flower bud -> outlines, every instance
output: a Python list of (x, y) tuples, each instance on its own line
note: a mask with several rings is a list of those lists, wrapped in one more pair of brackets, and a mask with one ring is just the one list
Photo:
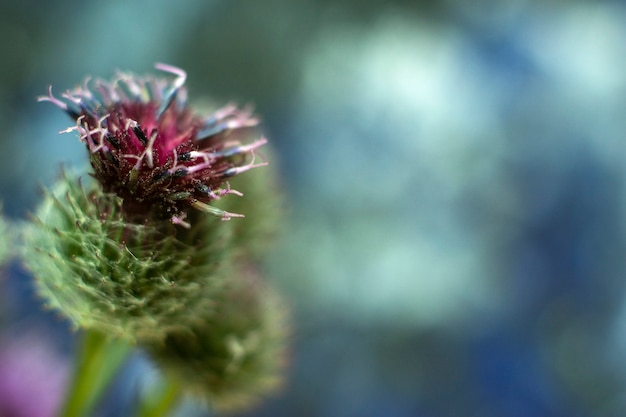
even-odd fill
[(218, 410), (231, 411), (240, 410), (251, 406), (280, 386), (282, 372), (286, 361), (287, 329), (285, 305), (275, 292), (263, 283), (253, 270), (240, 268), (232, 274), (226, 285), (221, 288), (222, 292), (217, 298), (218, 302), (214, 308), (196, 317), (190, 328), (171, 331), (162, 342), (145, 346), (150, 355), (168, 378), (172, 378), (186, 390), (205, 400), (210, 406)]

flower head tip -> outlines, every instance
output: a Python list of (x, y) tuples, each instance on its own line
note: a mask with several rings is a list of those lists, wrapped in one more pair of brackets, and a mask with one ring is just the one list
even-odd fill
[(105, 191), (114, 193), (123, 199), (124, 212), (130, 220), (139, 222), (149, 216), (168, 218), (174, 223), (188, 228), (187, 209), (191, 207), (226, 220), (244, 215), (224, 211), (212, 206), (211, 202), (229, 194), (241, 195), (229, 187), (228, 178), (267, 163), (257, 162), (255, 156), (256, 150), (268, 141), (262, 137), (245, 144), (237, 133), (258, 125), (258, 120), (249, 110), (227, 105), (207, 117), (203, 117), (193, 112), (187, 104), (185, 84), (186, 74), (184, 70), (165, 64), (156, 64), (155, 68), (177, 76), (172, 80), (148, 76), (139, 76), (120, 72), (110, 81), (87, 78), (83, 85), (62, 94), (60, 98), (54, 97), (51, 87), (47, 96), (39, 97), (39, 101), (50, 101), (68, 114), (77, 124), (61, 132), (77, 132), (90, 153), (90, 162), (94, 170), (94, 175)]

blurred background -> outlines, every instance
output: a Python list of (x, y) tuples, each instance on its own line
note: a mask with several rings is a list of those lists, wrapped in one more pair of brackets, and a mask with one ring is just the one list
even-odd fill
[[(86, 152), (74, 136), (56, 134), (72, 122), (52, 105), (35, 103), (51, 83), (57, 92), (73, 87), (88, 74), (109, 79), (116, 69), (152, 73), (154, 62), (166, 62), (186, 69), (190, 98), (254, 104), (272, 144), (288, 202), (284, 237), (267, 261), (268, 278), (283, 291), (293, 308), (293, 342), (288, 382), (281, 392), (244, 416), (403, 417), (550, 417), (621, 416), (626, 408), (626, 107), (626, 4), (615, 1), (419, 1), (209, 0), (4, 1), (0, 1), (0, 190), (5, 215), (14, 222), (23, 221), (39, 202), (38, 186), (52, 184), (62, 164), (83, 168)], [(75, 337), (64, 320), (44, 311), (33, 295), (31, 279), (16, 260), (5, 266), (0, 289), (0, 416), (51, 416), (67, 379)], [(122, 416), (136, 398), (137, 382), (149, 367), (138, 353), (121, 374), (98, 411), (99, 416)], [(202, 408), (189, 402), (178, 410), (179, 416), (208, 416)]]

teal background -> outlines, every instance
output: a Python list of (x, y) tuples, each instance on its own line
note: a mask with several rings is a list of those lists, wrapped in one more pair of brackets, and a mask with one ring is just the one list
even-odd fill
[[(75, 86), (88, 74), (108, 79), (117, 68), (138, 73), (154, 72), (154, 62), (166, 62), (186, 69), (190, 99), (253, 104), (263, 120), (288, 201), (284, 237), (267, 261), (268, 278), (284, 291), (294, 310), (292, 364), (285, 390), (245, 416), (454, 417), (619, 416), (626, 408), (625, 167), (626, 145), (626, 4), (616, 1), (385, 1), (122, 1), (0, 1), (0, 193), (6, 215), (14, 221), (24, 220), (39, 200), (38, 185), (52, 184), (61, 164), (85, 167), (85, 151), (73, 134), (57, 135), (72, 122), (52, 105), (34, 101), (52, 83), (56, 92)], [(72, 353), (72, 335), (63, 321), (43, 311), (32, 295), (31, 279), (15, 260), (5, 270), (0, 302), (5, 346), (28, 332), (57, 356), (40, 360), (45, 365), (66, 363)], [(101, 406), (99, 416), (125, 415), (151, 369), (139, 353), (124, 371)], [(187, 403), (178, 415), (206, 416), (202, 408)], [(5, 384), (14, 387), (35, 387), (17, 380)], [(0, 416), (4, 398), (0, 365)]]

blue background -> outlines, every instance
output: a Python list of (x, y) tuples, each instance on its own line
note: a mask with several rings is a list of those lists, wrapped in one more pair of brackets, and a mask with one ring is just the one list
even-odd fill
[[(71, 124), (54, 106), (34, 102), (53, 83), (56, 92), (75, 86), (88, 74), (108, 79), (116, 69), (152, 73), (154, 62), (166, 62), (186, 69), (191, 101), (207, 98), (253, 104), (263, 119), (289, 203), (284, 236), (267, 261), (268, 278), (286, 294), (294, 312), (289, 380), (282, 392), (246, 415), (349, 417), (534, 417), (621, 416), (626, 408), (626, 208), (626, 5), (609, 1), (530, 1), (476, 2), (276, 0), (254, 1), (26, 1), (0, 3), (0, 192), (6, 216), (19, 223), (41, 198), (36, 187), (53, 183), (61, 163), (85, 167), (85, 151), (75, 137), (56, 133)], [(5, 268), (0, 303), (3, 345), (32, 336), (53, 355), (40, 360), (44, 369), (68, 366), (75, 336), (64, 321), (42, 310), (32, 295), (31, 279), (15, 260)], [(151, 366), (137, 353), (99, 408), (99, 415), (125, 415)], [(177, 411), (180, 416), (206, 416), (202, 408), (189, 402)]]

